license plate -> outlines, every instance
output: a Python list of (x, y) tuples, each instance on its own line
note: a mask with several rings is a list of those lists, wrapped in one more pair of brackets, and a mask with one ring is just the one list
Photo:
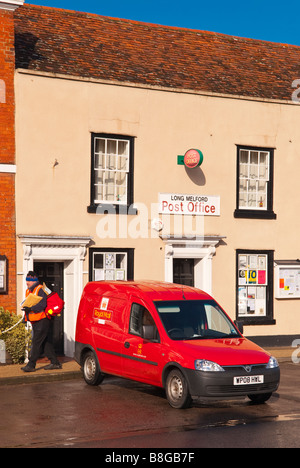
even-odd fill
[(258, 375), (256, 376), (248, 376), (234, 377), (234, 385), (247, 385), (260, 384), (264, 383), (264, 376), (262, 375)]

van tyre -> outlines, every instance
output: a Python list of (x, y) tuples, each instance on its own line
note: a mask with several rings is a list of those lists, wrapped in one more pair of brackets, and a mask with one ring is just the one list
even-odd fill
[(99, 385), (103, 380), (104, 379), (104, 375), (100, 372), (98, 361), (95, 355), (91, 350), (84, 355), (83, 360), (83, 364), (82, 368), (83, 372), (83, 376), (85, 381), (88, 385), (95, 386)]
[(179, 369), (173, 369), (168, 375), (166, 381), (166, 393), (167, 399), (170, 405), (174, 408), (178, 409), (182, 409), (190, 407), (192, 400), (191, 396), (189, 392), (188, 385), (186, 380), (182, 373)]

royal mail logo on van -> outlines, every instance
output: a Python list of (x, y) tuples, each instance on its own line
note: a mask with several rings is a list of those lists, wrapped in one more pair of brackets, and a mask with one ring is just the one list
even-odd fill
[(107, 321), (111, 321), (112, 319), (112, 312), (110, 311), (104, 310), (98, 309), (100, 308), (95, 308), (94, 310), (94, 314), (93, 314), (95, 319), (105, 320)]
[(109, 298), (103, 297), (101, 301), (100, 308), (102, 310), (107, 310), (109, 302)]

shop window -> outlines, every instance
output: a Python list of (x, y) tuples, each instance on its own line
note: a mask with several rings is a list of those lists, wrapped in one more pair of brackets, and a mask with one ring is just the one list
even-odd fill
[(120, 281), (133, 280), (133, 249), (94, 249), (90, 249), (90, 281)]
[(269, 324), (275, 324), (273, 317), (273, 251), (249, 251), (237, 250), (237, 319), (246, 325)]
[(118, 213), (128, 213), (129, 206), (133, 204), (133, 164), (134, 138), (115, 135), (101, 134), (92, 134), (91, 167), (91, 202), (87, 212), (96, 212), (99, 206), (103, 213), (107, 210), (111, 213), (111, 206)]
[(273, 211), (273, 173), (274, 149), (268, 149), (239, 146), (237, 148), (237, 206), (234, 215), (238, 218), (252, 218), (275, 219), (276, 215)]

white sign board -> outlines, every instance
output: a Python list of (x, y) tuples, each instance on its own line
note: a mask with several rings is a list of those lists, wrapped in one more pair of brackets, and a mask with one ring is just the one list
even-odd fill
[(215, 216), (220, 216), (220, 196), (213, 196), (170, 193), (159, 193), (159, 213), (162, 214), (186, 215)]
[(300, 298), (300, 267), (286, 265), (275, 266), (275, 297), (279, 299), (291, 299)]

